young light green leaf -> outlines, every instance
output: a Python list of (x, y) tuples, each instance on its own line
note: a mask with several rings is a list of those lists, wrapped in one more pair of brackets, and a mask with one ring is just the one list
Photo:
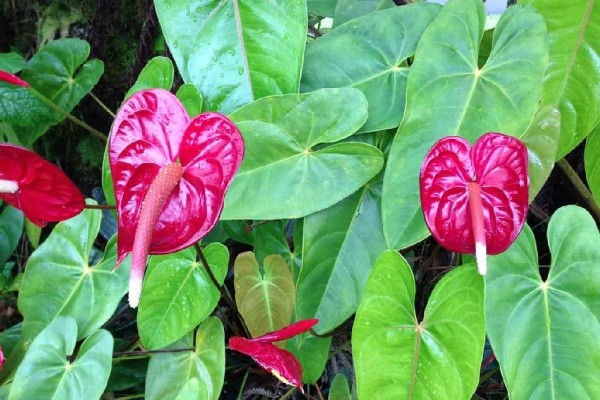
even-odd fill
[(478, 50), (486, 18), (481, 0), (449, 0), (421, 36), (407, 82), (407, 104), (404, 116), (390, 151), (382, 192), (383, 221), (387, 244), (391, 248), (405, 248), (429, 236), (420, 207), (418, 176), (425, 154), (437, 140), (446, 135), (459, 135), (472, 142), (486, 132), (498, 132), (521, 137), (534, 117), (541, 94), (541, 83), (547, 60), (547, 35), (544, 20), (531, 6), (516, 5), (507, 9), (495, 29), (491, 54), (482, 69), (478, 65)]
[(253, 252), (244, 252), (236, 258), (234, 268), (235, 299), (238, 309), (244, 320), (252, 337), (260, 336), (266, 333), (278, 330), (290, 324), (293, 314), (296, 297), (296, 289), (288, 266), (283, 258), (279, 255), (268, 255), (263, 262), (263, 274)]
[(181, 101), (189, 115), (191, 119), (196, 116), (202, 112), (203, 99), (200, 92), (194, 85), (190, 84), (182, 84), (178, 90), (176, 96)]
[(77, 322), (71, 317), (58, 317), (47, 326), (31, 344), (24, 359), (16, 372), (8, 400), (50, 399), (100, 399), (108, 380), (111, 368), (113, 345), (113, 339), (110, 333), (104, 330), (98, 330), (84, 341), (73, 361), (69, 361), (68, 357), (74, 356), (74, 351), (77, 340), (81, 335), (77, 330)]
[(302, 268), (297, 282), (298, 294), (296, 312), (299, 319), (316, 318), (320, 321), (314, 329), (320, 333), (328, 333), (341, 324), (355, 312), (360, 302), (368, 277), (377, 258), (386, 248), (381, 219), (381, 176), (362, 188), (354, 194), (331, 207), (306, 217), (304, 221), (303, 254)]
[(379, 172), (383, 164), (383, 156), (377, 148), (361, 143), (339, 143), (314, 149), (316, 145), (334, 143), (349, 136), (364, 124), (367, 117), (367, 103), (365, 97), (357, 88), (325, 89), (305, 94), (274, 96), (258, 100), (236, 111), (230, 116), (244, 135), (246, 151), (243, 163), (226, 195), (222, 219), (277, 219), (298, 218), (331, 206), (356, 191)]
[[(361, 127), (360, 132), (366, 132), (398, 127), (403, 115), (406, 97), (406, 81), (409, 69), (406, 63), (407, 58), (414, 55), (420, 36), (439, 10), (439, 4), (415, 4), (382, 11), (361, 17), (339, 27), (307, 45), (301, 88), (304, 92), (330, 87), (354, 87), (360, 89), (365, 95), (369, 103), (368, 118), (365, 124)], [(395, 39), (390, 41), (390, 32), (394, 32)], [(339, 4), (348, 2), (341, 0)]]
[(587, 182), (594, 198), (596, 203), (600, 205), (600, 126), (599, 124), (588, 137), (586, 143), (584, 157)]
[(21, 211), (7, 204), (6, 204), (0, 215), (0, 268), (4, 267), (7, 260), (11, 257), (17, 246), (23, 232), (24, 219), (23, 214)]
[(354, 356), (358, 397), (364, 399), (407, 399), (470, 400), (479, 382), (479, 372), (485, 338), (484, 299), (484, 284), (474, 265), (461, 266), (451, 271), (441, 279), (434, 289), (428, 301), (423, 320), (419, 323), (414, 309), (415, 293), (415, 283), (411, 268), (401, 255), (393, 250), (387, 250), (379, 258), (368, 281), (363, 300), (357, 312), (352, 334), (352, 345)]
[[(197, 399), (218, 400), (224, 383), (225, 365), (225, 341), (223, 325), (217, 317), (208, 317), (199, 327), (195, 337), (195, 350), (152, 355), (148, 368), (145, 396), (147, 400), (175, 399), (184, 389), (188, 391), (196, 386), (187, 382), (197, 377), (199, 383), (198, 390), (192, 398)], [(183, 349), (193, 347), (192, 335), (190, 334), (180, 341), (169, 347), (169, 349)]]
[(558, 210), (550, 220), (547, 233), (552, 260), (548, 277), (544, 282), (540, 275), (535, 238), (530, 228), (526, 226), (512, 246), (504, 254), (488, 257), (488, 273), (486, 277), (486, 308), (488, 337), (501, 367), (502, 372), (511, 400), (550, 399), (600, 399), (600, 284), (600, 236), (594, 220), (585, 209), (574, 206), (566, 206)]
[(116, 241), (113, 237), (107, 244), (102, 260), (93, 266), (89, 265), (90, 254), (100, 227), (101, 217), (101, 210), (85, 210), (78, 216), (58, 224), (47, 239), (34, 251), (28, 261), (21, 285), (18, 301), (19, 309), (24, 318), (23, 329), (23, 341), (30, 341), (55, 318), (59, 316), (71, 316), (77, 321), (79, 339), (86, 337), (103, 325), (114, 312), (118, 304), (127, 291), (130, 261), (126, 260), (115, 272), (116, 254)]
[[(149, 349), (159, 349), (171, 344), (183, 337), (207, 317), (215, 308), (220, 298), (220, 291), (214, 285), (201, 262), (196, 260), (196, 252), (192, 247), (169, 255), (151, 257), (145, 277), (137, 321), (140, 338), (145, 347)], [(227, 273), (229, 258), (229, 253), (226, 247), (219, 243), (214, 243), (207, 246), (203, 251), (214, 275), (218, 282), (222, 284)]]
[(127, 99), (137, 92), (147, 89), (160, 88), (167, 90), (170, 90), (172, 86), (174, 77), (174, 68), (170, 59), (162, 56), (152, 58), (141, 71), (135, 83), (125, 95), (125, 99)]
[(560, 138), (556, 160), (561, 159), (582, 141), (600, 121), (600, 40), (600, 8), (595, 0), (568, 1), (554, 0), (528, 0), (524, 2), (533, 5), (545, 18), (549, 35), (549, 49), (550, 59), (545, 74), (542, 92), (542, 105), (549, 105), (559, 109), (561, 116)]
[(154, 2), (162, 30), (184, 81), (195, 85), (203, 95), (206, 110), (229, 113), (254, 99), (275, 94), (297, 93), (302, 65), (307, 25), (306, 5), (304, 0), (290, 0), (282, 2), (240, 2), (236, 0), (219, 1), (215, 0), (159, 0)]

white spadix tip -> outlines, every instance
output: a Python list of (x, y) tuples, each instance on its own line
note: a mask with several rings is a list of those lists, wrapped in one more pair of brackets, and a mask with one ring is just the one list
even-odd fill
[(129, 285), (129, 304), (131, 308), (136, 308), (138, 307), (141, 294), (142, 284), (143, 280), (142, 277), (138, 277), (132, 274), (130, 278)]
[(487, 272), (487, 254), (486, 243), (477, 242), (475, 243), (476, 251), (476, 258), (478, 269), (480, 275), (485, 276)]
[(5, 193), (12, 194), (16, 193), (19, 189), (19, 186), (17, 181), (15, 181), (0, 179), (0, 193)]

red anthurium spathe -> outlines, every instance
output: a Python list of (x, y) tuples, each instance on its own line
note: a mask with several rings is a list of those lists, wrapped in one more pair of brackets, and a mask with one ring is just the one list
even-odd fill
[(6, 82), (10, 84), (16, 85), (24, 87), (28, 87), (31, 85), (25, 81), (21, 79), (15, 75), (5, 71), (0, 70), (0, 81)]
[(452, 136), (444, 138), (435, 143), (426, 156), (423, 162), (420, 175), (420, 197), (425, 220), (432, 234), (439, 243), (450, 251), (476, 254), (479, 272), (484, 276), (486, 272), (486, 254), (497, 254), (506, 250), (515, 239), (523, 227), (528, 207), (528, 197), (529, 179), (527, 166), (528, 155), (526, 146), (516, 138), (498, 133), (487, 133), (477, 140), (473, 148), (464, 138)]
[(128, 99), (119, 110), (111, 130), (109, 148), (109, 156), (119, 219), (117, 248), (119, 264), (131, 251), (132, 256), (129, 299), (131, 307), (137, 307), (148, 254), (163, 254), (175, 252), (196, 243), (216, 224), (222, 209), (225, 193), (241, 163), (244, 152), (243, 138), (235, 125), (223, 115), (216, 113), (204, 113), (190, 120), (185, 109), (178, 99), (169, 92), (161, 89), (140, 91)]
[(57, 167), (30, 150), (15, 145), (5, 144), (0, 144), (0, 199), (21, 210), (28, 219), (37, 225), (43, 227), (49, 222), (55, 222), (68, 219), (80, 213), (85, 205), (84, 197), (72, 181)]
[(276, 346), (272, 343), (289, 339), (295, 336), (308, 331), (319, 322), (316, 318), (307, 320), (302, 320), (274, 332), (268, 333), (262, 336), (251, 339), (235, 336), (231, 337), (229, 341), (229, 346), (231, 350), (237, 351), (249, 356), (260, 365), (279, 379), (285, 383), (298, 387), (303, 393), (302, 382), (302, 368), (299, 362), (293, 354)]

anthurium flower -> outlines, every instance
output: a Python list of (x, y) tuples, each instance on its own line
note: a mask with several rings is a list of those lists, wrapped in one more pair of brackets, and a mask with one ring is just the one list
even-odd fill
[(231, 337), (229, 341), (229, 346), (231, 350), (237, 351), (249, 356), (265, 369), (274, 375), (284, 383), (298, 387), (303, 393), (302, 382), (302, 368), (299, 362), (293, 354), (286, 350), (278, 347), (272, 343), (289, 339), (295, 336), (308, 331), (319, 322), (316, 318), (307, 320), (302, 320), (276, 331), (252, 339), (236, 336)]
[(27, 218), (35, 224), (42, 227), (51, 222), (66, 220), (80, 213), (85, 205), (84, 197), (72, 181), (57, 167), (30, 150), (15, 145), (5, 144), (0, 144), (0, 199), (21, 210)]
[(1, 346), (0, 348), (0, 369), (2, 368), (4, 361), (4, 356)]
[(152, 89), (139, 92), (129, 98), (122, 106), (117, 114), (111, 130), (109, 148), (109, 157), (119, 218), (118, 227), (118, 265), (131, 251), (132, 255), (129, 297), (130, 305), (135, 308), (138, 304), (148, 254), (163, 254), (175, 252), (196, 243), (216, 224), (222, 209), (225, 193), (241, 163), (244, 152), (243, 138), (235, 125), (226, 117), (217, 113), (204, 113), (190, 120), (185, 109), (178, 99), (169, 92), (161, 89)]
[(0, 70), (0, 81), (6, 82), (10, 84), (16, 85), (24, 87), (28, 87), (31, 85), (25, 81), (21, 79), (15, 75), (5, 71)]
[(479, 271), (483, 276), (486, 272), (486, 254), (497, 254), (506, 250), (515, 239), (523, 227), (527, 212), (529, 179), (527, 165), (527, 147), (516, 138), (498, 133), (487, 133), (478, 139), (473, 147), (464, 138), (452, 136), (443, 138), (433, 145), (424, 159), (420, 174), (420, 191), (421, 203), (426, 223), (435, 239), (448, 250), (456, 252), (476, 254)]

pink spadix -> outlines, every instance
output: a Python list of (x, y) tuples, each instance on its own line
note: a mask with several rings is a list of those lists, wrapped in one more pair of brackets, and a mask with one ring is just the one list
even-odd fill
[(498, 133), (487, 133), (477, 140), (473, 147), (463, 138), (454, 136), (446, 137), (436, 142), (427, 154), (423, 162), (420, 175), (420, 192), (422, 208), (426, 223), (435, 239), (448, 250), (456, 252), (475, 254), (481, 275), (486, 275), (486, 254), (497, 254), (506, 250), (515, 239), (523, 227), (528, 207), (528, 197), (529, 179), (527, 167), (527, 147), (516, 138)]
[(165, 254), (178, 251), (194, 244), (210, 231), (220, 216), (226, 191), (241, 163), (244, 152), (243, 138), (235, 125), (226, 117), (217, 113), (205, 113), (191, 119), (179, 100), (169, 92), (161, 89), (152, 89), (136, 93), (124, 103), (117, 114), (111, 130), (109, 146), (109, 158), (113, 180), (118, 214), (117, 265), (132, 251), (132, 262), (129, 299), (132, 308), (138, 305), (148, 254)]

